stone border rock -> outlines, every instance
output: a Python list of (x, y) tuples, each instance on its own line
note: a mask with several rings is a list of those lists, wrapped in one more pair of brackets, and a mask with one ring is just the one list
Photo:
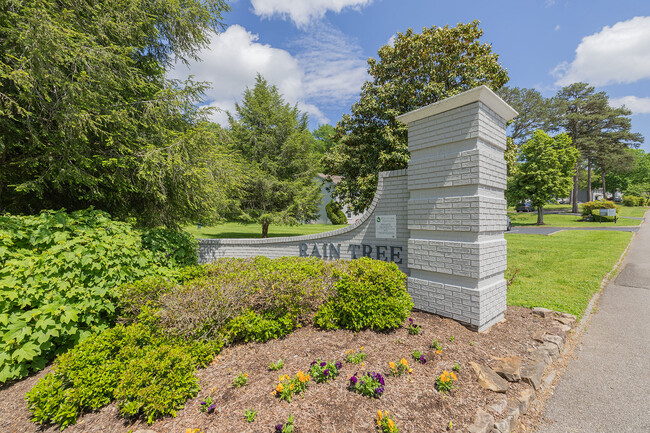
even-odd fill
[[(471, 366), (477, 375), (477, 380), (482, 387), (500, 393), (506, 393), (510, 382), (522, 382), (529, 385), (515, 397), (498, 401), (478, 410), (468, 431), (472, 433), (511, 433), (516, 427), (520, 417), (526, 414), (538, 391), (545, 387), (550, 386), (556, 376), (556, 371), (552, 370), (547, 372), (548, 368), (561, 354), (566, 342), (568, 332), (572, 330), (576, 323), (576, 316), (543, 308), (533, 308), (533, 314), (546, 318), (553, 318), (556, 322), (556, 326), (551, 328), (538, 331), (532, 336), (536, 347), (530, 350), (529, 359), (525, 361), (515, 356), (495, 359), (499, 363), (493, 369), (485, 365), (472, 362)], [(498, 420), (493, 414), (498, 415)]]

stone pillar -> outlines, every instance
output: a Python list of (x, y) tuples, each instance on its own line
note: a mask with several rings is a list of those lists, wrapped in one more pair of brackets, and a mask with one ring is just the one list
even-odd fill
[(408, 287), (416, 308), (455, 319), (481, 331), (502, 320), (506, 307), (506, 242), (503, 235), (506, 225), (506, 202), (503, 195), (506, 185), (506, 164), (504, 158), (506, 143), (506, 122), (518, 114), (487, 87), (482, 86), (400, 116), (398, 120), (408, 125), (408, 142), (411, 158), (408, 169), (408, 226), (410, 233), (407, 249), (409, 274)]

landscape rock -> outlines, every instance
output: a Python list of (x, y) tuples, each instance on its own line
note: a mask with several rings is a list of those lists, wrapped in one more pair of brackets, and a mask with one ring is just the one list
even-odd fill
[(473, 423), (468, 429), (468, 433), (490, 433), (494, 425), (494, 417), (486, 411), (479, 409), (474, 418)]
[(553, 317), (554, 320), (561, 323), (562, 324), (566, 325), (571, 326), (575, 323), (575, 319), (572, 320), (564, 317)]
[(507, 398), (503, 397), (498, 399), (487, 405), (487, 408), (489, 411), (499, 415), (503, 413), (506, 408), (508, 404)]
[(564, 341), (559, 335), (547, 334), (543, 337), (543, 341), (546, 342), (554, 344), (558, 347), (558, 351), (562, 349), (564, 345)]
[(491, 390), (496, 392), (505, 393), (508, 389), (509, 383), (490, 368), (484, 365), (473, 362), (470, 362), (470, 366), (473, 368), (477, 375), (477, 379), (479, 383), (483, 388)]
[(536, 360), (529, 363), (524, 364), (521, 369), (521, 373), (522, 381), (532, 386), (536, 390), (540, 389), (542, 382), (542, 377), (544, 372), (545, 364), (543, 360)]
[(573, 315), (568, 313), (561, 312), (557, 312), (556, 315), (573, 321), (574, 323), (577, 319), (576, 316)]
[(561, 324), (561, 325), (558, 329), (562, 330), (565, 333), (571, 331), (572, 327), (568, 325)]
[(512, 357), (501, 358), (497, 358), (498, 363), (494, 370), (498, 375), (511, 382), (515, 382), (521, 379), (520, 373), (521, 363), (521, 359), (517, 357), (511, 356)]
[(506, 418), (500, 421), (494, 423), (494, 427), (491, 433), (510, 433), (511, 431), (511, 420), (508, 416)]
[(544, 336), (546, 336), (548, 332), (546, 329), (542, 329), (538, 330), (533, 334), (532, 339), (539, 342), (544, 342)]
[(543, 361), (546, 364), (550, 364), (553, 360), (559, 356), (559, 350), (558, 346), (552, 343), (546, 343), (536, 348), (531, 351), (531, 358)]
[(552, 310), (545, 308), (540, 307), (537, 307), (533, 308), (532, 313), (539, 316), (544, 318), (553, 317), (555, 316), (555, 312)]
[(519, 393), (516, 398), (519, 404), (519, 410), (522, 415), (526, 414), (531, 403), (535, 396), (535, 392), (533, 388), (526, 388)]

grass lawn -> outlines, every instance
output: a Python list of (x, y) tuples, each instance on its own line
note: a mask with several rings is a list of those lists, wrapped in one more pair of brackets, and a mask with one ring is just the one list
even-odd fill
[(529, 307), (544, 307), (573, 314), (580, 318), (592, 296), (599, 290), (602, 279), (613, 267), (628, 244), (632, 235), (628, 232), (596, 231), (566, 231), (547, 236), (539, 235), (507, 234), (508, 250), (508, 266), (510, 270), (519, 269), (518, 273), (508, 291), (508, 304)]
[(644, 217), (645, 212), (649, 209), (650, 209), (650, 207), (643, 207), (639, 206), (641, 207), (621, 207), (620, 211), (619, 212), (619, 216), (638, 217)]
[[(216, 238), (261, 238), (262, 229), (260, 224), (225, 223), (215, 226), (198, 228), (194, 225), (184, 227), (185, 231), (191, 234), (197, 239)], [(304, 235), (320, 233), (334, 230), (348, 226), (346, 225), (315, 224), (304, 224), (292, 226), (269, 225), (269, 237), (279, 237)]]
[[(595, 227), (636, 226), (640, 224), (642, 220), (619, 218), (617, 224), (612, 220), (606, 222), (605, 216), (600, 224), (596, 216), (596, 221), (592, 222), (581, 221), (582, 216), (566, 214), (544, 214), (544, 220), (545, 225), (551, 227)], [(527, 213), (507, 212), (510, 218), (513, 226), (535, 226), (537, 221), (537, 212), (531, 212)], [(621, 216), (623, 216), (623, 209), (629, 214), (624, 216), (637, 216), (633, 213), (638, 209), (633, 208), (621, 208)]]

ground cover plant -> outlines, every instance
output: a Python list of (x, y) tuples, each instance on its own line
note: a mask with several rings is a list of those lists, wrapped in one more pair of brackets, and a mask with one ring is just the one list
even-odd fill
[(117, 293), (115, 288), (122, 283), (154, 275), (174, 276), (169, 260), (162, 260), (169, 252), (170, 243), (157, 249), (155, 253), (144, 247), (140, 234), (129, 224), (112, 220), (107, 213), (90, 209), (71, 213), (48, 211), (32, 216), (0, 215), (0, 383), (23, 377), (30, 372), (42, 369), (57, 353), (61, 353), (84, 338), (111, 325), (117, 316)]
[[(53, 371), (31, 390), (27, 399), (35, 421), (45, 424), (52, 423), (65, 427), (75, 422), (81, 413), (100, 408), (115, 400), (123, 416), (141, 416), (149, 423), (162, 416), (176, 414), (188, 398), (195, 396), (198, 391), (194, 374), (197, 367), (203, 366), (219, 352), (224, 344), (268, 341), (288, 334), (307, 323), (326, 306), (360, 286), (367, 287), (377, 298), (350, 300), (347, 311), (358, 319), (370, 308), (375, 309), (360, 329), (393, 329), (401, 326), (411, 307), (403, 275), (395, 264), (362, 259), (352, 262), (325, 262), (317, 259), (285, 258), (275, 260), (259, 257), (252, 259), (225, 259), (213, 264), (186, 268), (175, 277), (179, 283), (165, 282), (155, 278), (122, 285), (119, 289), (124, 322), (132, 324), (111, 329), (92, 337), (57, 360)], [(342, 363), (318, 359), (307, 375), (300, 371), (293, 377), (282, 375), (274, 391), (280, 399), (290, 401), (294, 395), (303, 393), (311, 379), (312, 370), (316, 382), (325, 382), (336, 377)], [(231, 388), (250, 386), (248, 373), (240, 370), (235, 378), (231, 377)], [(347, 328), (351, 323), (343, 321), (328, 323), (328, 329)], [(206, 399), (204, 408), (214, 411), (213, 402)]]
[(601, 231), (563, 231), (549, 236), (516, 234), (506, 234), (508, 245), (508, 266), (516, 267), (519, 271), (509, 289), (507, 300), (509, 305), (518, 305), (528, 307), (543, 307), (572, 314), (581, 317), (590, 299), (600, 288), (601, 281), (617, 262), (630, 241), (632, 234), (627, 232)]

